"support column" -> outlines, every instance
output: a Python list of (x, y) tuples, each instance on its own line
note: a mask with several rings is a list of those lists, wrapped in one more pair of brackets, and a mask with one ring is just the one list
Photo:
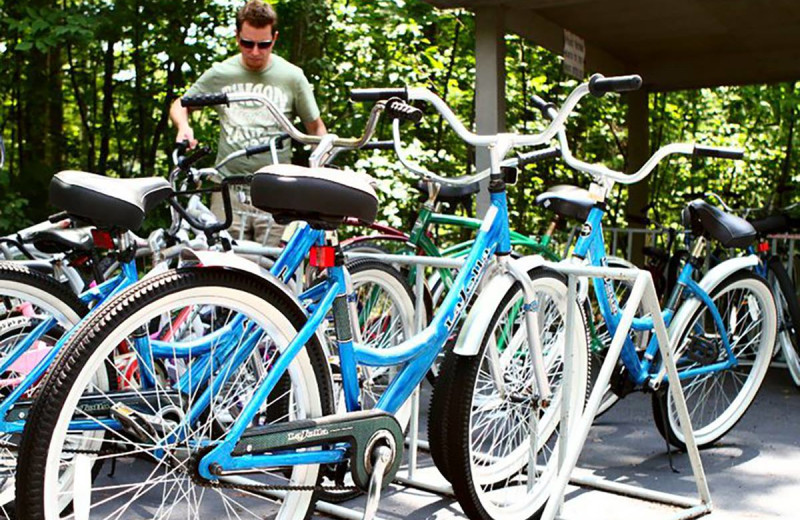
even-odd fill
[[(475, 115), (476, 123), (477, 134), (491, 134), (505, 131), (505, 39), (504, 15), (502, 7), (480, 7), (475, 9), (476, 55)], [(477, 213), (480, 218), (486, 213), (490, 204), (487, 179), (477, 197)], [(480, 171), (490, 166), (489, 154), (485, 148), (476, 150), (476, 169)]]
[[(644, 90), (627, 93), (628, 110), (627, 114), (628, 136), (628, 173), (637, 171), (649, 157), (649, 115), (648, 92)], [(649, 176), (641, 181), (628, 187), (628, 198), (626, 209), (626, 216), (643, 216), (643, 209), (649, 202)], [(642, 249), (645, 243), (645, 234), (633, 235), (631, 259), (638, 266), (643, 265), (643, 256)], [(642, 227), (641, 224), (629, 222), (629, 227)]]

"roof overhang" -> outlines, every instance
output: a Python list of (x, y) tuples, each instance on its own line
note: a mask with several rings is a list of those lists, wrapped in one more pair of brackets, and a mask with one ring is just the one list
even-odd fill
[(584, 39), (586, 46), (585, 69), (589, 72), (599, 71), (605, 74), (637, 73), (643, 76), (647, 90), (668, 90), (800, 80), (800, 0), (425, 0), (436, 7), (478, 9), (499, 8), (503, 10), (506, 32), (517, 34), (557, 54), (563, 54), (565, 29)]

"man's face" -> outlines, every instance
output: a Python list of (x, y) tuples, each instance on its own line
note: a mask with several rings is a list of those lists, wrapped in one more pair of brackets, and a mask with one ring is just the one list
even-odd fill
[(277, 31), (273, 35), (273, 30), (271, 25), (260, 28), (254, 27), (247, 22), (244, 22), (240, 31), (237, 35), (237, 40), (241, 52), (244, 65), (249, 69), (255, 71), (264, 69), (268, 63), (274, 43), (277, 38)]

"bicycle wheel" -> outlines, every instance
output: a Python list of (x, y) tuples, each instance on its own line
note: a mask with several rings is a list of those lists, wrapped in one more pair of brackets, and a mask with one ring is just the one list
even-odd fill
[[(553, 393), (549, 406), (540, 407), (536, 400), (534, 360), (527, 343), (528, 337), (524, 315), (523, 306), (525, 302), (520, 284), (514, 284), (500, 300), (486, 330), (474, 332), (484, 337), (478, 356), (465, 357), (450, 353), (453, 368), (439, 375), (442, 383), (451, 385), (448, 418), (448, 475), (459, 503), (470, 518), (492, 519), (503, 518), (516, 519), (531, 518), (539, 514), (550, 495), (550, 488), (557, 471), (561, 406), (568, 398), (574, 414), (582, 412), (589, 376), (588, 345), (581, 307), (575, 302), (566, 302), (567, 288), (562, 277), (542, 269), (531, 272), (538, 305), (537, 315), (541, 336), (546, 373)], [(573, 383), (566, 393), (561, 385), (566, 334), (570, 334), (574, 355)], [(572, 331), (565, 330), (565, 315), (568, 304), (572, 305), (579, 322)]]
[[(12, 262), (0, 262), (0, 363), (5, 363), (9, 355), (16, 351), (45, 320), (53, 318), (55, 323), (47, 330), (39, 329), (37, 339), (0, 376), (0, 399), (4, 400), (43, 358), (63, 335), (64, 331), (72, 328), (87, 311), (85, 305), (70, 291), (50, 277), (44, 275)], [(14, 491), (17, 457), (16, 449), (10, 448), (19, 444), (19, 435), (1, 434), (0, 440), (0, 513), (8, 518), (14, 515)], [(33, 384), (22, 397), (26, 401), (35, 392), (37, 385)]]
[(768, 260), (768, 266), (771, 276), (770, 276), (778, 313), (778, 342), (783, 352), (787, 367), (795, 385), (800, 386), (800, 304), (798, 300), (795, 287), (790, 278), (780, 259), (773, 256)]
[[(387, 264), (371, 260), (355, 260), (347, 263), (355, 294), (355, 312), (361, 333), (362, 344), (368, 348), (381, 349), (394, 347), (414, 335), (414, 302), (409, 284), (395, 268)], [(362, 409), (373, 409), (397, 371), (397, 367), (372, 367), (360, 366), (359, 371), (359, 383)], [(350, 487), (353, 483), (346, 463), (325, 468), (326, 477), (341, 487)], [(336, 503), (345, 501), (361, 494), (360, 490), (346, 490), (332, 491), (327, 489), (319, 493), (319, 500)], [(337, 413), (345, 413), (346, 407), (339, 374), (334, 373)], [(409, 422), (411, 413), (411, 403), (409, 399), (397, 412), (396, 417), (401, 427), (406, 428)]]
[[(776, 337), (777, 325), (776, 310), (773, 296), (765, 280), (751, 272), (740, 271), (731, 275), (717, 286), (710, 295), (727, 329), (731, 350), (737, 359), (737, 365), (727, 369), (699, 373), (681, 380), (695, 438), (699, 448), (709, 447), (730, 431), (747, 411), (758, 391), (769, 366)], [(728, 355), (722, 343), (720, 333), (712, 318), (710, 309), (702, 304), (680, 330), (673, 331), (673, 349), (679, 373), (728, 361)], [(685, 438), (680, 428), (677, 412), (670, 391), (654, 392), (652, 400), (654, 418), (659, 432), (673, 445), (685, 450)]]
[[(311, 512), (320, 466), (312, 465), (265, 469), (245, 476), (221, 477), (222, 487), (208, 487), (195, 468), (204, 450), (216, 445), (250, 400), (258, 380), (273, 365), (307, 319), (302, 311), (282, 289), (248, 273), (219, 269), (182, 269), (146, 279), (100, 307), (71, 337), (56, 367), (44, 382), (25, 427), (20, 452), (18, 506), (23, 519), (56, 519), (74, 506), (76, 518), (172, 518), (203, 517), (240, 518), (240, 514), (302, 519)], [(278, 384), (265, 402), (260, 404), (252, 426), (316, 417), (333, 412), (331, 386), (326, 357), (316, 335), (312, 337), (288, 367), (288, 393)], [(119, 353), (134, 350), (140, 363), (138, 380), (149, 372), (150, 385), (146, 388), (127, 378), (115, 362)], [(236, 488), (241, 484), (308, 487), (284, 491), (279, 504), (263, 491)], [(109, 407), (121, 403), (138, 412), (124, 428), (119, 415), (111, 415)], [(112, 474), (91, 475), (87, 468), (98, 466), (112, 460)], [(179, 327), (183, 331), (162, 344), (154, 340)], [(146, 369), (157, 364), (162, 370)]]

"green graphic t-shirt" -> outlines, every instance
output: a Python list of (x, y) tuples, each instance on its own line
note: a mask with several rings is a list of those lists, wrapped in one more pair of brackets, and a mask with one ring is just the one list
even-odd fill
[[(244, 66), (238, 54), (226, 60), (215, 64), (199, 78), (185, 94), (192, 95), (213, 93), (252, 92), (266, 95), (292, 122), (297, 115), (304, 124), (316, 120), (320, 114), (310, 85), (300, 68), (273, 53), (269, 64), (263, 71), (251, 71)], [(239, 149), (267, 142), (269, 136), (282, 132), (268, 110), (257, 102), (239, 103), (216, 107), (219, 117), (221, 129), (218, 147), (217, 161)], [(243, 157), (233, 161), (224, 167), (222, 173), (227, 175), (253, 173), (260, 168), (272, 163), (271, 154), (267, 152), (249, 158)], [(288, 163), (291, 159), (291, 144), (286, 140), (283, 150), (279, 152), (280, 163)]]

